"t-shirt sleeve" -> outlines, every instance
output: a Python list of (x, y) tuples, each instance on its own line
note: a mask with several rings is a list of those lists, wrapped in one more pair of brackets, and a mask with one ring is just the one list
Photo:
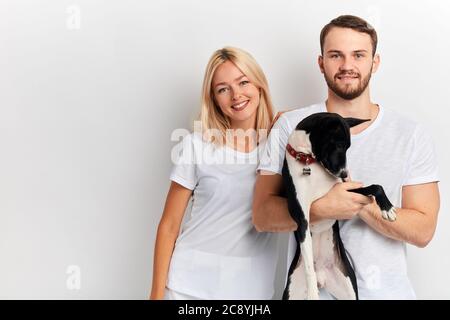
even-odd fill
[(267, 171), (281, 175), (285, 154), (285, 149), (288, 142), (288, 139), (292, 130), (287, 118), (283, 113), (275, 123), (271, 130), (264, 149), (261, 156), (257, 171), (261, 171), (262, 170)]
[(425, 129), (422, 125), (418, 125), (415, 130), (413, 138), (413, 145), (411, 155), (409, 159), (408, 169), (404, 185), (411, 185), (435, 182), (439, 181), (438, 163), (434, 144), (430, 134)]
[(175, 146), (172, 152), (172, 156), (173, 166), (170, 175), (170, 179), (188, 189), (193, 190), (197, 184), (196, 161), (194, 143), (192, 134), (185, 136), (183, 140)]

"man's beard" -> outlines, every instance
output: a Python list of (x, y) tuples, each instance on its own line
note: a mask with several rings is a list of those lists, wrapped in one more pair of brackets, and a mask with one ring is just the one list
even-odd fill
[(352, 88), (350, 85), (346, 86), (346, 89), (342, 90), (338, 85), (335, 80), (338, 76), (349, 75), (358, 75), (357, 79), (361, 79), (361, 75), (359, 73), (349, 72), (341, 72), (335, 75), (334, 79), (330, 79), (324, 71), (324, 76), (328, 86), (336, 95), (345, 100), (352, 100), (360, 96), (364, 92), (368, 85), (371, 78), (372, 68), (367, 76), (360, 81), (356, 88)]

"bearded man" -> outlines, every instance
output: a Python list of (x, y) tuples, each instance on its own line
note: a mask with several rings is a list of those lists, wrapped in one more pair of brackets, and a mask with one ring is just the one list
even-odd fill
[[(294, 231), (298, 227), (290, 216), (286, 200), (282, 195), (283, 186), (281, 173), (288, 137), (303, 118), (318, 112), (334, 112), (343, 116), (370, 120), (351, 129), (351, 146), (347, 153), (347, 165), (352, 180), (336, 184), (327, 194), (313, 203), (310, 209), (310, 223), (324, 219), (339, 219), (340, 235), (356, 274), (360, 299), (415, 299), (415, 294), (407, 275), (406, 242), (421, 248), (428, 244), (434, 235), (440, 203), (438, 185), (438, 170), (434, 147), (429, 134), (423, 126), (400, 115), (387, 107), (371, 102), (369, 85), (371, 77), (379, 68), (380, 58), (376, 52), (377, 44), (377, 33), (367, 22), (358, 17), (346, 15), (334, 19), (323, 28), (320, 36), (321, 54), (318, 59), (318, 64), (328, 86), (328, 97), (325, 102), (283, 113), (274, 125), (266, 144), (266, 149), (260, 161), (253, 203), (253, 220), (256, 230), (263, 232), (283, 232)], [(347, 191), (365, 185), (378, 184), (383, 186), (388, 197), (396, 208), (397, 220), (392, 222), (383, 219), (379, 208), (372, 198)], [(294, 256), (296, 242), (291, 233), (288, 251), (288, 268)], [(320, 299), (334, 298), (321, 289)]]

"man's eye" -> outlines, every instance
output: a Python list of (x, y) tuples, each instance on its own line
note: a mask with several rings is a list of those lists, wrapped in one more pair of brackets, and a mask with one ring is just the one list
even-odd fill
[(337, 58), (340, 56), (338, 54), (335, 54), (331, 55), (331, 58)]

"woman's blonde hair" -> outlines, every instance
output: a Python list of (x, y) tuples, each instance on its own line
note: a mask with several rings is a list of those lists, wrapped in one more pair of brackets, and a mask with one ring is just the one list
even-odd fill
[(229, 118), (225, 116), (219, 106), (216, 104), (212, 87), (212, 79), (217, 68), (226, 61), (231, 61), (249, 80), (254, 85), (260, 90), (260, 103), (257, 110), (256, 123), (256, 131), (258, 142), (261, 137), (259, 134), (261, 129), (268, 131), (273, 119), (273, 106), (270, 95), (267, 80), (261, 68), (253, 57), (248, 53), (242, 49), (231, 47), (225, 47), (214, 52), (210, 59), (206, 68), (202, 90), (200, 119), (203, 133), (214, 131), (219, 134), (219, 138), (215, 135), (203, 135), (207, 141), (220, 145), (225, 141), (227, 129), (231, 129), (231, 124)]

